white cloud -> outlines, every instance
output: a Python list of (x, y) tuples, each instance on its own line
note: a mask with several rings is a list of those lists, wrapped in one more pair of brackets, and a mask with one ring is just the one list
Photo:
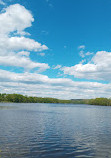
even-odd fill
[(80, 57), (84, 58), (85, 56), (85, 51), (84, 53), (85, 45), (81, 45), (77, 48), (81, 51), (79, 53)]
[(43, 44), (39, 43), (32, 39), (24, 37), (25, 34), (29, 34), (25, 32), (25, 30), (26, 28), (32, 26), (32, 21), (33, 23), (34, 19), (31, 13), (25, 7), (20, 5), (21, 4), (14, 4), (4, 9), (0, 15), (0, 65), (11, 66), (22, 67), (26, 70), (34, 69), (35, 68), (39, 68), (39, 71), (41, 71), (45, 70), (49, 68), (48, 64), (35, 62), (31, 61), (30, 56), (30, 52), (28, 51), (36, 51), (34, 52), (46, 50), (49, 48), (45, 45), (41, 45)]
[(92, 52), (88, 52), (84, 54), (87, 56), (89, 56), (95, 54)]
[(85, 49), (85, 45), (81, 45), (77, 48), (80, 49)]
[(34, 73), (19, 73), (9, 72), (4, 70), (0, 70), (0, 87), (2, 94), (3, 92), (10, 93), (18, 93), (36, 96), (48, 97), (52, 97), (64, 99), (82, 98), (86, 98), (105, 97), (110, 97), (111, 85), (111, 84), (105, 84), (94, 82), (77, 82), (70, 80), (72, 79), (60, 78), (50, 78), (47, 76)]
[(79, 63), (82, 64), (87, 61), (86, 60), (86, 59), (83, 60)]
[(53, 68), (54, 69), (59, 69), (63, 66), (60, 65), (58, 65)]
[(30, 54), (31, 53), (26, 51), (22, 51), (17, 53), (19, 54), (17, 55), (23, 56), (27, 56), (27, 58)]
[(78, 47), (80, 50), (79, 55), (81, 56), (79, 57), (85, 58), (87, 56), (93, 55), (95, 53), (91, 52), (86, 52), (85, 54), (84, 48), (85, 50), (85, 46), (83, 45), (82, 45)]
[(31, 61), (29, 57), (26, 56), (28, 52), (24, 52), (25, 53), (26, 53), (24, 57), (23, 52), (18, 52), (20, 53), (17, 54), (13, 53), (8, 56), (9, 55), (5, 56), (0, 56), (0, 65), (9, 66), (21, 67), (28, 71), (35, 68), (39, 68), (39, 71), (44, 71), (49, 68), (51, 67), (47, 66), (49, 65), (44, 63), (39, 63)]
[(65, 74), (72, 75), (77, 78), (81, 78), (90, 79), (98, 80), (111, 81), (111, 52), (102, 51), (98, 51), (93, 57), (89, 63), (85, 64), (78, 64), (74, 66), (68, 67), (62, 67), (61, 69), (64, 73)]
[(89, 51), (85, 53), (85, 47), (86, 49), (85, 45), (82, 45), (77, 48), (80, 50), (79, 53), (80, 57), (85, 58), (87, 56), (93, 55), (94, 53), (93, 52), (89, 52)]
[(4, 46), (8, 46), (5, 48), (6, 49), (9, 51), (13, 51), (11, 50), (16, 51), (22, 50), (35, 51), (40, 51), (47, 50), (48, 48), (47, 46), (43, 45), (41, 45), (41, 44), (37, 42), (32, 39), (28, 38), (21, 36), (23, 37), (16, 37), (4, 38), (0, 39), (1, 43), (0, 44), (0, 48), (4, 49), (4, 47)]
[(0, 34), (5, 34), (16, 31), (19, 32), (21, 32), (28, 27), (32, 26), (32, 21), (33, 23), (34, 19), (30, 12), (30, 10), (29, 12), (26, 8), (25, 10), (25, 7), (20, 5), (21, 4), (14, 4), (16, 5), (11, 5), (8, 7), (4, 9), (4, 13), (2, 10), (3, 13), (0, 14)]
[(79, 53), (79, 54), (83, 59), (85, 56), (84, 51), (82, 49)]

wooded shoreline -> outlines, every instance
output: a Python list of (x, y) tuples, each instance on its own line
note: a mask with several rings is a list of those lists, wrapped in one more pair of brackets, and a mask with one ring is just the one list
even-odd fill
[(70, 104), (85, 104), (96, 105), (111, 106), (111, 98), (107, 99), (109, 98), (104, 98), (88, 99), (78, 99), (64, 100), (53, 98), (46, 98), (38, 97), (26, 96), (19, 94), (8, 94), (2, 93), (4, 94), (0, 94), (0, 102), (6, 102), (21, 103), (60, 103), (65, 104), (63, 103)]

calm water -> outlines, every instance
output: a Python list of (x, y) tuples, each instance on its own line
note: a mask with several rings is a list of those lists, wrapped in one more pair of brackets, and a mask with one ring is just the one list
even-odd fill
[(0, 106), (5, 106), (0, 109), (0, 158), (88, 158), (111, 158), (111, 107), (106, 107), (86, 105), (50, 104), (0, 104)]

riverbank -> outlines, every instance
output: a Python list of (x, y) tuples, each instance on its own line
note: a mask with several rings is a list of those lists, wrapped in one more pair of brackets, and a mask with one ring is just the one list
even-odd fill
[(64, 100), (53, 98), (46, 98), (38, 97), (26, 96), (19, 94), (0, 94), (0, 102), (4, 102), (7, 103), (5, 102), (21, 103), (59, 103), (66, 104), (64, 103), (69, 104), (83, 104), (98, 105), (107, 106), (111, 106), (111, 99), (105, 98), (88, 99), (76, 99), (68, 100)]

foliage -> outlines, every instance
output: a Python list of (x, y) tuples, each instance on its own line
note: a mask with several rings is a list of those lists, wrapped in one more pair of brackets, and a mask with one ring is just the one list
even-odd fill
[(7, 102), (22, 103), (69, 103), (72, 101), (68, 100), (62, 100), (54, 98), (46, 98), (38, 97), (24, 96), (20, 94), (0, 94), (0, 102)]
[(7, 102), (22, 103), (60, 103), (64, 104), (62, 103), (71, 104), (87, 104), (96, 105), (100, 105), (111, 106), (111, 99), (104, 98), (88, 99), (78, 99), (66, 100), (62, 100), (54, 98), (46, 98), (38, 97), (24, 96), (20, 94), (7, 94), (3, 93), (2, 95), (0, 92), (0, 102)]
[(91, 99), (89, 100), (89, 104), (94, 105), (98, 105), (111, 106), (111, 99), (103, 98), (97, 98), (95, 99)]

